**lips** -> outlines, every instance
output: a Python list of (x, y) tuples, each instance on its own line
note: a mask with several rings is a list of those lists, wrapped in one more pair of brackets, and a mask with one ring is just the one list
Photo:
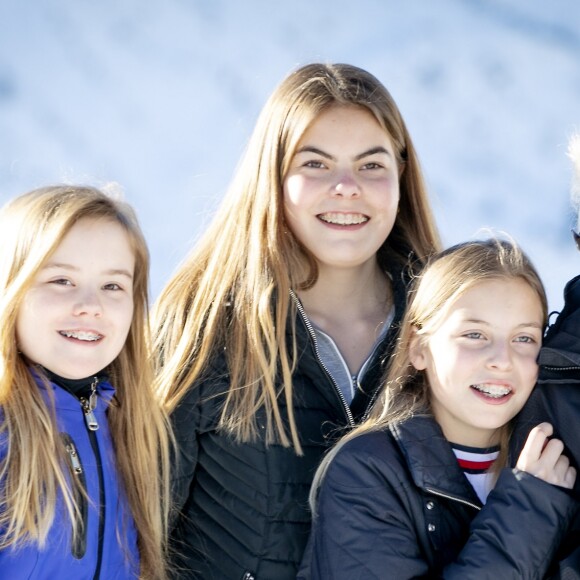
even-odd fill
[(329, 212), (317, 215), (320, 220), (330, 224), (339, 225), (359, 225), (368, 221), (370, 218), (364, 214), (358, 213)]
[(486, 383), (478, 384), (471, 385), (471, 388), (477, 391), (490, 398), (495, 399), (500, 399), (509, 395), (512, 393), (512, 387), (502, 384)]
[(103, 338), (103, 335), (94, 331), (74, 330), (63, 330), (58, 333), (67, 338), (72, 338), (81, 341), (90, 342), (94, 342), (99, 340)]

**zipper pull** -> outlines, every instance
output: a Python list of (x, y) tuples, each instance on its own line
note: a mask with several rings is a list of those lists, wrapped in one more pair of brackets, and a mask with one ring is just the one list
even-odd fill
[(66, 449), (70, 457), (73, 470), (76, 474), (81, 474), (83, 471), (76, 449), (73, 442), (66, 444)]
[(80, 399), (83, 410), (85, 415), (85, 419), (87, 426), (90, 431), (95, 431), (99, 429), (99, 425), (95, 416), (94, 411), (97, 405), (97, 397), (96, 388), (98, 384), (98, 378), (94, 377), (93, 383), (91, 385), (91, 393), (88, 400), (85, 398)]

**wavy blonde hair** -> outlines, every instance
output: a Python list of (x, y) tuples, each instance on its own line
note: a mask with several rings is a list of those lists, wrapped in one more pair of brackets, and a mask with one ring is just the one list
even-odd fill
[(137, 529), (142, 573), (146, 578), (164, 578), (168, 493), (168, 432), (166, 415), (155, 401), (149, 353), (148, 320), (148, 277), (149, 257), (147, 247), (133, 210), (125, 203), (117, 201), (92, 187), (54, 186), (35, 190), (12, 200), (0, 212), (0, 310), (0, 404), (3, 415), (0, 436), (7, 446), (7, 455), (0, 468), (2, 484), (0, 527), (3, 531), (0, 550), (27, 540), (43, 547), (55, 516), (56, 497), (61, 493), (75, 534), (79, 524), (79, 510), (74, 500), (75, 495), (63, 464), (63, 445), (58, 434), (53, 409), (46, 405), (26, 361), (17, 349), (16, 322), (20, 306), (37, 273), (78, 220), (86, 218), (108, 220), (120, 224), (127, 233), (135, 256), (133, 321), (123, 349), (107, 370), (116, 393), (108, 411), (108, 417), (116, 455), (117, 466)]
[[(169, 411), (174, 409), (188, 389), (194, 385), (218, 351), (225, 349), (230, 383), (218, 426), (239, 441), (248, 441), (257, 437), (256, 412), (263, 407), (266, 417), (265, 442), (277, 441), (302, 453), (292, 406), (292, 373), (296, 363), (295, 305), (290, 298), (290, 289), (311, 287), (317, 281), (317, 265), (313, 257), (296, 239), (285, 223), (283, 205), (283, 182), (300, 139), (309, 126), (322, 112), (335, 105), (359, 107), (369, 111), (391, 138), (400, 171), (400, 204), (393, 230), (377, 253), (379, 263), (386, 271), (393, 262), (405, 263), (411, 253), (419, 263), (440, 246), (415, 149), (396, 104), (384, 86), (368, 72), (347, 64), (309, 64), (291, 73), (277, 88), (264, 106), (233, 181), (213, 222), (161, 294), (153, 311), (154, 345), (160, 365), (157, 376), (159, 391)], [(285, 400), (288, 411), (289, 435), (279, 407), (278, 396)], [(298, 277), (305, 263), (309, 272), (305, 278)], [(278, 375), (283, 386), (279, 392), (275, 386)], [(288, 344), (286, 332), (289, 323), (292, 327)]]
[[(436, 330), (444, 320), (451, 306), (463, 295), (471, 289), (484, 281), (521, 279), (536, 293), (541, 304), (544, 326), (547, 322), (548, 310), (545, 289), (537, 271), (527, 256), (514, 241), (493, 238), (485, 240), (462, 243), (450, 248), (433, 257), (420, 275), (415, 278), (410, 294), (408, 307), (402, 321), (396, 347), (380, 391), (367, 419), (342, 438), (324, 458), (316, 473), (310, 495), (311, 506), (315, 512), (317, 490), (332, 459), (346, 442), (367, 432), (387, 429), (392, 424), (402, 422), (416, 415), (431, 414), (430, 391), (426, 373), (415, 369), (411, 362), (410, 353), (414, 335), (421, 341), (427, 341), (429, 333)], [(508, 445), (511, 429), (509, 424), (500, 429), (500, 455), (494, 464), (494, 471), (499, 471), (508, 462)]]

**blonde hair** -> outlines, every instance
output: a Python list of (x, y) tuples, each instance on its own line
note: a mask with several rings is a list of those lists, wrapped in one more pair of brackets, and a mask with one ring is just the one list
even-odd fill
[[(381, 389), (367, 419), (341, 439), (337, 445), (327, 454), (316, 473), (310, 495), (311, 507), (315, 509), (317, 490), (332, 459), (347, 441), (368, 432), (386, 429), (389, 425), (402, 422), (418, 414), (430, 414), (430, 389), (425, 372), (414, 369), (410, 357), (411, 345), (415, 335), (421, 340), (427, 340), (428, 334), (436, 330), (446, 317), (450, 307), (463, 295), (478, 284), (490, 280), (524, 280), (537, 295), (542, 309), (544, 326), (547, 322), (548, 310), (545, 290), (539, 275), (530, 260), (515, 242), (495, 238), (481, 241), (472, 241), (456, 245), (433, 257), (420, 276), (415, 279), (410, 295), (408, 308), (401, 323), (400, 332), (394, 352)], [(510, 434), (510, 424), (500, 430), (500, 456), (493, 466), (496, 471), (507, 464), (508, 443)]]
[(0, 342), (0, 403), (3, 415), (0, 435), (6, 443), (8, 451), (0, 471), (2, 490), (0, 524), (3, 533), (0, 543), (1, 549), (29, 540), (43, 547), (54, 519), (57, 494), (61, 493), (75, 533), (78, 529), (78, 508), (62, 462), (64, 449), (59, 437), (53, 410), (44, 402), (26, 361), (17, 348), (16, 323), (20, 306), (37, 273), (77, 221), (85, 218), (109, 220), (121, 225), (127, 234), (135, 256), (134, 289), (134, 311), (131, 327), (124, 348), (106, 370), (117, 391), (107, 413), (116, 454), (116, 463), (137, 529), (142, 572), (145, 577), (164, 578), (168, 491), (168, 433), (166, 416), (155, 402), (149, 353), (148, 322), (148, 276), (149, 256), (145, 241), (132, 208), (92, 187), (54, 186), (35, 190), (16, 198), (4, 206), (0, 212), (0, 325), (3, 333)]
[[(213, 222), (162, 293), (154, 309), (154, 346), (159, 359), (158, 386), (169, 411), (173, 410), (185, 393), (202, 375), (212, 357), (225, 348), (230, 383), (218, 426), (239, 441), (248, 441), (257, 437), (256, 410), (264, 408), (266, 418), (265, 438), (267, 443), (277, 441), (302, 453), (292, 406), (292, 374), (297, 357), (294, 327), (296, 308), (290, 297), (290, 289), (311, 287), (317, 280), (317, 262), (297, 240), (285, 224), (283, 206), (283, 182), (300, 139), (309, 126), (322, 112), (335, 105), (359, 107), (370, 111), (392, 140), (400, 172), (400, 204), (393, 230), (378, 252), (377, 259), (386, 271), (393, 262), (405, 263), (411, 253), (419, 263), (439, 247), (439, 240), (430, 209), (416, 152), (396, 104), (387, 90), (374, 76), (359, 68), (344, 64), (311, 64), (295, 70), (278, 86), (262, 110), (237, 173)], [(278, 404), (278, 397), (284, 397), (288, 411), (289, 438)], [(310, 273), (305, 278), (298, 278), (305, 262)], [(280, 392), (275, 388), (278, 374), (283, 385)], [(287, 337), (287, 325), (291, 326), (290, 341)]]

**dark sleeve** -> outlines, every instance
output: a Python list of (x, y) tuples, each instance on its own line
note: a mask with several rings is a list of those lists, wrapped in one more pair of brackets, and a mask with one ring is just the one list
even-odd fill
[(203, 376), (190, 387), (172, 413), (170, 418), (175, 440), (174, 458), (171, 477), (173, 512), (175, 518), (187, 511), (187, 505), (196, 475), (196, 471), (200, 450), (200, 442), (203, 435), (215, 429), (221, 413), (221, 407), (223, 403), (223, 396), (229, 388), (229, 375), (225, 369), (225, 356), (221, 353), (208, 364)]
[(553, 559), (578, 509), (578, 504), (570, 491), (550, 484), (527, 473), (514, 469), (504, 469), (501, 474), (484, 507), (472, 522), (469, 539), (457, 559), (444, 570), (444, 579), (466, 579), (477, 570), (477, 580), (519, 580), (523, 578), (544, 578)]
[[(577, 470), (580, 466), (580, 430), (578, 426), (580, 419), (580, 383), (567, 382), (545, 382), (537, 385), (531, 395), (526, 404), (516, 419), (514, 434), (511, 447), (512, 464), (515, 464), (524, 445), (531, 429), (540, 423), (546, 421), (552, 424), (554, 428), (554, 436), (561, 439), (565, 445), (565, 453)], [(580, 492), (580, 476), (576, 483), (576, 490)]]
[(428, 574), (428, 565), (422, 558), (418, 544), (412, 515), (399, 498), (406, 493), (404, 484), (392, 473), (385, 473), (390, 458), (374, 456), (345, 447), (337, 455), (331, 463), (320, 489), (316, 511), (306, 555), (298, 578), (316, 580), (341, 579), (360, 579), (375, 580), (387, 578), (405, 579), (422, 577)]
[(198, 455), (198, 442), (197, 435), (200, 423), (199, 395), (200, 387), (196, 386), (190, 388), (171, 415), (171, 422), (175, 439), (174, 457), (171, 468), (172, 501), (174, 512), (179, 514), (188, 498), (191, 485), (194, 479)]

